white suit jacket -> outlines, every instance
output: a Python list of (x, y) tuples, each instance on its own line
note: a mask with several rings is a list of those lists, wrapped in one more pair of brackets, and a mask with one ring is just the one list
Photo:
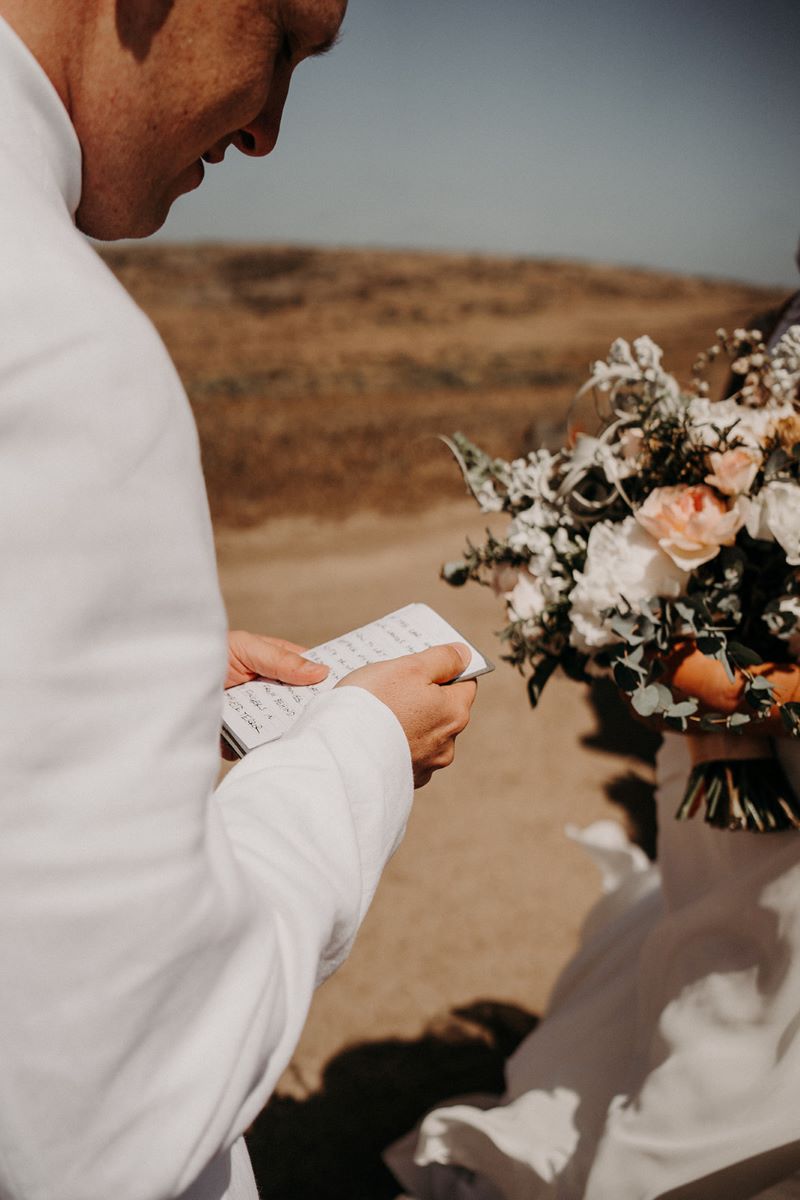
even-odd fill
[(260, 1110), (296, 1044), (315, 984), (346, 956), (382, 869), (402, 834), (413, 792), (408, 746), (393, 714), (363, 689), (342, 689), (322, 698), (285, 739), (249, 755), (215, 792), (226, 632), (195, 430), (183, 389), (156, 333), (72, 223), (81, 187), (81, 150), (66, 112), (44, 73), (9, 27), (0, 21), (0, 669), (2, 773), (0, 852), (0, 1195), (27, 1200), (158, 1200), (182, 1195), (217, 1200), (229, 1185), (232, 1146)]

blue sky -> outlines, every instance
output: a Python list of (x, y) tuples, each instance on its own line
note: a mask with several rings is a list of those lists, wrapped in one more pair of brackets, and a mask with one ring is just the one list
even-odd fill
[(230, 150), (225, 164), (209, 169), (202, 190), (178, 201), (160, 237), (172, 240), (236, 240), (466, 250), (630, 263), (789, 285), (798, 278), (794, 258), (800, 228), (800, 5), (797, 0), (476, 0), (350, 0), (341, 43), (327, 58), (302, 63), (295, 75), (278, 147), (267, 160), (247, 160)]

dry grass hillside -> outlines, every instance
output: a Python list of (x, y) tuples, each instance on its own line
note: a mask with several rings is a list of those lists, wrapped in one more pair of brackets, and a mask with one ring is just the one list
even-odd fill
[[(460, 552), (465, 535), (480, 536), (485, 520), (467, 499), (449, 454), (433, 435), (460, 428), (497, 453), (513, 454), (555, 431), (591, 360), (603, 354), (614, 336), (648, 332), (666, 348), (669, 364), (682, 374), (719, 325), (738, 325), (782, 298), (778, 292), (621, 268), (515, 259), (281, 248), (155, 247), (109, 250), (107, 259), (161, 330), (183, 376), (197, 416), (215, 521), (221, 582), (231, 625), (275, 633), (312, 645), (413, 599), (431, 603), (493, 658), (501, 606), (485, 588), (448, 589), (438, 578), (441, 561)], [(274, 1097), (247, 1136), (263, 1200), (391, 1200), (398, 1190), (379, 1153), (434, 1103), (456, 1093), (501, 1090), (503, 1059), (544, 1008), (554, 980), (576, 945), (585, 913), (600, 891), (599, 875), (563, 828), (622, 816), (652, 853), (652, 736), (631, 721), (614, 696), (555, 678), (535, 714), (530, 712), (521, 678), (501, 662), (482, 682), (470, 727), (459, 740), (455, 766), (437, 774), (417, 800), (404, 843), (391, 861), (349, 960), (317, 993), (300, 1043)]]
[(516, 454), (558, 424), (591, 359), (602, 356), (613, 337), (649, 333), (666, 348), (667, 363), (682, 374), (719, 325), (735, 325), (782, 299), (779, 291), (629, 268), (519, 258), (254, 246), (135, 246), (105, 250), (104, 257), (160, 329), (188, 389), (200, 431), (212, 509), (218, 523), (242, 527), (282, 513), (343, 516), (360, 509), (414, 511), (461, 495), (456, 472), (435, 435), (461, 429), (497, 454)]

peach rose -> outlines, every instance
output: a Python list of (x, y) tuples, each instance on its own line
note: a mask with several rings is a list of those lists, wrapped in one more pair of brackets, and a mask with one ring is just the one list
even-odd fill
[(709, 461), (712, 472), (705, 477), (705, 482), (728, 496), (741, 495), (748, 492), (754, 481), (762, 462), (762, 455), (758, 450), (742, 446), (722, 452), (717, 451), (709, 454)]
[(707, 485), (656, 487), (635, 514), (637, 520), (656, 540), (677, 566), (685, 570), (691, 570), (714, 558), (722, 545), (732, 545), (743, 522), (743, 515), (736, 508), (732, 508)]

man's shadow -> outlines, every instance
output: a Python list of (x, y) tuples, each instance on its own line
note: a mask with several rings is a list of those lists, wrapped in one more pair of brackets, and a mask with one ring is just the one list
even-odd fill
[(395, 1038), (355, 1045), (336, 1054), (326, 1066), (318, 1090), (302, 1099), (276, 1094), (248, 1132), (247, 1141), (262, 1200), (390, 1200), (400, 1192), (396, 1181), (384, 1164), (380, 1154), (392, 1142), (410, 1130), (427, 1110), (452, 1097), (476, 1092), (503, 1093), (505, 1060), (537, 1022), (535, 1015), (513, 1005), (490, 1001), (476, 1001), (431, 1024), (420, 1038), (409, 1040)]

